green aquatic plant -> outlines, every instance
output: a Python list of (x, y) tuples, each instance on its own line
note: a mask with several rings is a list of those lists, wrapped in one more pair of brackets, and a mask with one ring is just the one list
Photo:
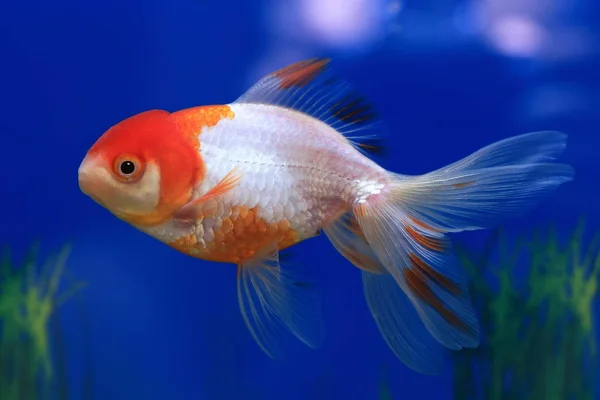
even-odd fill
[(56, 315), (55, 310), (84, 286), (83, 282), (76, 282), (61, 290), (60, 284), (64, 277), (65, 265), (69, 251), (68, 245), (57, 255), (48, 259), (40, 268), (37, 263), (38, 247), (34, 246), (21, 265), (15, 265), (8, 251), (4, 251), (0, 265), (0, 400), (28, 400), (66, 398), (65, 380), (60, 378), (65, 376), (65, 370), (54, 371), (51, 345), (56, 335), (50, 335), (51, 326), (55, 327), (56, 333), (60, 332), (58, 320), (52, 320)]
[[(478, 312), (484, 337), (479, 348), (453, 353), (455, 385), (454, 398), (463, 400), (476, 399), (496, 400), (505, 399), (551, 400), (556, 399), (593, 399), (595, 394), (594, 379), (597, 368), (594, 310), (600, 269), (600, 236), (596, 236), (589, 245), (585, 245), (585, 228), (582, 222), (563, 244), (555, 228), (548, 230), (545, 235), (539, 230), (530, 237), (522, 237), (509, 244), (508, 235), (498, 230), (480, 255), (459, 246), (457, 250), (460, 259), (471, 275), (471, 295)], [(527, 275), (521, 281), (514, 271), (526, 267)], [(492, 277), (485, 277), (482, 271), (491, 271)]]

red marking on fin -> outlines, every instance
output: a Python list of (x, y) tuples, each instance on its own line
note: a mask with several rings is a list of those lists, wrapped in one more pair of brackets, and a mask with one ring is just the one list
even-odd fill
[[(339, 77), (329, 67), (330, 59), (322, 58), (314, 58), (296, 62), (273, 72), (262, 78), (237, 99), (236, 103), (268, 104), (288, 108), (313, 117), (325, 123), (350, 140), (353, 146), (360, 147), (366, 153), (383, 153), (383, 147), (367, 144), (362, 141), (369, 137), (381, 139), (380, 135), (385, 129), (372, 104), (349, 84)], [(374, 145), (380, 145), (383, 143), (374, 143)]]
[(421, 300), (433, 308), (449, 323), (458, 329), (465, 332), (469, 331), (469, 327), (458, 316), (445, 306), (442, 300), (436, 295), (432, 289), (432, 279), (438, 283), (451, 293), (457, 295), (460, 291), (457, 285), (449, 279), (432, 268), (414, 254), (408, 253), (411, 260), (411, 266), (404, 269), (404, 274), (410, 290), (414, 294)]
[(373, 109), (372, 105), (364, 99), (365, 98), (356, 92), (351, 92), (329, 107), (331, 112), (338, 120), (350, 124), (359, 124), (375, 120), (377, 116)]
[(330, 61), (330, 59), (321, 59), (315, 58), (313, 59), (305, 60), (294, 63), (279, 70), (272, 73), (272, 75), (281, 79), (280, 85), (280, 89), (287, 89), (291, 87), (303, 87), (310, 83), (317, 76), (324, 71), (327, 65)]
[(204, 206), (207, 201), (224, 194), (235, 188), (239, 183), (241, 179), (241, 173), (235, 168), (234, 168), (212, 188), (202, 196), (188, 203), (179, 209), (175, 214), (174, 218), (180, 221), (187, 221), (194, 220), (210, 211)]
[(414, 224), (424, 229), (429, 230), (435, 232), (442, 232), (442, 231), (431, 226), (411, 216), (409, 217)]
[(476, 183), (474, 182), (476, 181), (466, 181), (468, 182), (457, 183), (452, 185), (453, 187), (458, 188), (462, 188), (466, 187), (471, 186)]
[(383, 144), (378, 145), (367, 143), (366, 142), (367, 139), (360, 139), (364, 141), (358, 142), (354, 142), (357, 146), (369, 153), (372, 154), (385, 154), (387, 149), (386, 148)]
[(365, 247), (370, 250), (368, 243), (360, 226), (355, 218), (351, 218), (349, 221), (349, 229), (361, 243), (363, 248), (361, 252), (356, 246), (357, 243), (349, 243), (343, 248), (339, 250), (349, 261), (359, 268), (374, 273), (379, 273), (383, 272), (378, 259), (372, 254), (370, 254), (364, 251)]
[(443, 251), (445, 249), (446, 245), (443, 240), (422, 234), (415, 229), (409, 225), (406, 225), (405, 228), (406, 232), (420, 245), (428, 249), (439, 252)]
[(416, 255), (413, 253), (409, 253), (410, 260), (413, 267), (417, 267), (427, 275), (427, 277), (432, 279), (445, 288), (451, 293), (455, 295), (460, 294), (460, 289), (458, 285), (453, 281), (439, 272), (435, 270)]

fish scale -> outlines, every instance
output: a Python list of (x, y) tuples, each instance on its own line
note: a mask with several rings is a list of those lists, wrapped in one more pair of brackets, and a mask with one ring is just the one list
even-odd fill
[[(343, 154), (348, 143), (327, 125), (315, 119), (307, 119), (292, 110), (249, 104), (230, 104), (235, 117), (231, 120), (223, 119), (213, 127), (204, 130), (201, 135), (203, 160), (206, 166), (205, 187), (214, 186), (221, 178), (234, 168), (238, 168), (243, 176), (238, 186), (223, 198), (224, 203), (238, 206), (257, 207), (257, 215), (269, 223), (287, 219), (300, 241), (315, 235), (326, 219), (334, 216), (351, 203), (360, 189), (360, 183), (356, 185), (356, 190), (348, 189), (348, 181), (362, 182), (366, 188), (370, 182), (386, 182), (385, 170), (356, 151), (352, 157), (341, 160), (338, 154)], [(347, 198), (341, 198), (339, 194), (346, 194)]]

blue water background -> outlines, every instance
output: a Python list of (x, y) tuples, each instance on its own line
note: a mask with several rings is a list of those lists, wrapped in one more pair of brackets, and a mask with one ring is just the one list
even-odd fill
[[(330, 56), (339, 75), (350, 81), (376, 105), (390, 129), (386, 155), (377, 159), (385, 168), (408, 174), (424, 173), (454, 161), (487, 144), (517, 134), (546, 129), (562, 130), (571, 136), (563, 159), (576, 167), (576, 178), (523, 219), (507, 222), (506, 227), (514, 233), (553, 223), (563, 232), (571, 232), (580, 216), (587, 216), (590, 232), (599, 226), (600, 70), (600, 6), (593, 0), (490, 0), (469, 2), (449, 0), (371, 1), (296, 0), (264, 2), (245, 0), (179, 0), (82, 2), (73, 0), (4, 2), (0, 3), (0, 122), (1, 220), (0, 241), (21, 257), (34, 240), (41, 239), (43, 252), (54, 251), (70, 240), (74, 246), (68, 265), (71, 275), (90, 284), (80, 295), (85, 305), (88, 336), (84, 335), (74, 302), (67, 303), (61, 311), (70, 358), (73, 390), (80, 390), (84, 382), (85, 344), (89, 341), (95, 399), (375, 399), (382, 370), (386, 367), (396, 399), (451, 399), (452, 377), (449, 369), (439, 377), (421, 376), (402, 365), (384, 343), (367, 310), (358, 271), (345, 261), (323, 236), (300, 244), (294, 254), (294, 263), (316, 270), (322, 287), (328, 336), (323, 348), (314, 351), (294, 341), (286, 358), (272, 362), (257, 348), (244, 325), (236, 305), (235, 267), (196, 260), (178, 253), (111, 216), (79, 191), (76, 171), (87, 149), (108, 127), (135, 113), (156, 108), (172, 111), (190, 106), (231, 102), (264, 74), (305, 57)], [(476, 247), (486, 238), (485, 232), (456, 236)]]

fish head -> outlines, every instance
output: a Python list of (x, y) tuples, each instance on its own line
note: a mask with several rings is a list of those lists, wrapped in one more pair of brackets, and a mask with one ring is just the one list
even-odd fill
[(191, 198), (194, 184), (201, 172), (202, 166), (198, 150), (199, 145), (198, 140), (184, 131), (178, 122), (169, 112), (160, 110), (151, 110), (133, 116), (120, 122), (109, 129), (96, 141), (86, 154), (80, 165), (78, 172), (79, 188), (87, 195), (116, 216), (134, 225), (148, 226), (162, 223)]

